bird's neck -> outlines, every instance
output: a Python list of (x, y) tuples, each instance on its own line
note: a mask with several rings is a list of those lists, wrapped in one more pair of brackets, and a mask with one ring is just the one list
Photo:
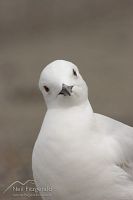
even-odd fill
[[(93, 119), (93, 111), (89, 102), (90, 101), (88, 101), (81, 105), (72, 107), (65, 109), (67, 108), (62, 109), (64, 108), (59, 109), (59, 108), (52, 109), (48, 109), (46, 113), (44, 121), (42, 130), (46, 129), (45, 130), (45, 132), (48, 132), (48, 135), (53, 138), (56, 133), (58, 137), (59, 135), (59, 138), (66, 138), (65, 134), (68, 137), (76, 137), (73, 135), (77, 135), (77, 133), (78, 131), (80, 135), (82, 132), (86, 133), (88, 129), (89, 125), (90, 126)], [(41, 131), (41, 132), (43, 136), (43, 131)]]
[(83, 103), (83, 104), (75, 106), (69, 107), (65, 108), (67, 107), (62, 108), (64, 107), (58, 108), (54, 108), (48, 109), (45, 117), (50, 114), (54, 118), (58, 119), (58, 116), (60, 120), (62, 115), (63, 117), (64, 115), (65, 119), (68, 119), (72, 117), (75, 119), (79, 117), (79, 118), (81, 117), (86, 118), (84, 117), (88, 116), (87, 119), (90, 116), (92, 116), (93, 112), (92, 108), (89, 101), (88, 100)]
[(59, 112), (60, 111), (68, 112), (71, 111), (69, 112), (75, 111), (75, 112), (79, 110), (82, 111), (82, 110), (86, 110), (88, 113), (89, 114), (93, 113), (93, 110), (89, 101), (90, 100), (86, 100), (86, 101), (79, 105), (80, 104), (78, 104), (74, 106), (69, 106), (71, 107), (67, 106), (62, 107), (64, 106), (62, 106), (58, 107), (60, 106), (54, 107), (52, 107), (47, 110), (49, 111), (53, 111), (51, 110)]

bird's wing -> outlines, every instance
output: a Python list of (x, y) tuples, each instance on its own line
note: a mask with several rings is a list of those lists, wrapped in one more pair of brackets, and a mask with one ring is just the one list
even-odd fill
[(99, 127), (106, 133), (111, 135), (117, 142), (120, 148), (123, 155), (124, 161), (123, 163), (119, 163), (122, 168), (130, 171), (132, 174), (133, 176), (133, 127), (131, 127), (127, 125), (113, 119), (100, 114), (95, 113), (96, 123), (97, 121), (98, 127)]

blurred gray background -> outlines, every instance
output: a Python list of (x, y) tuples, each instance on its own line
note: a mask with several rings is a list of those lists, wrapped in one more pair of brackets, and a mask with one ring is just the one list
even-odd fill
[[(133, 124), (133, 66), (133, 0), (37, 0), (0, 0), (0, 160), (0, 174), (1, 190), (8, 186), (15, 180), (25, 181), (32, 178), (31, 162), (32, 150), (41, 126), (42, 121), (46, 110), (44, 102), (38, 88), (38, 81), (40, 73), (44, 66), (56, 59), (65, 59), (74, 62), (79, 68), (89, 87), (89, 97), (94, 111), (114, 118), (132, 126)], [(6, 199), (5, 196), (0, 199)]]

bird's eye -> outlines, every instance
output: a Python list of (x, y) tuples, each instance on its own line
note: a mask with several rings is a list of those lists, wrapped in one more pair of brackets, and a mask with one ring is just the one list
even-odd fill
[(73, 75), (76, 76), (77, 76), (77, 72), (73, 69)]
[(47, 86), (43, 86), (46, 92), (49, 92), (49, 88)]

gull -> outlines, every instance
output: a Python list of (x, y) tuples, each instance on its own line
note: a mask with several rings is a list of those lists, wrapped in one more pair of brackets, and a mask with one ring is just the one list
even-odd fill
[(43, 95), (47, 108), (43, 123), (33, 149), (32, 162), (33, 175), (37, 187), (43, 199), (60, 200), (133, 200), (133, 128), (120, 122), (106, 116), (100, 114), (94, 113), (88, 98), (88, 88), (79, 71), (76, 65), (68, 61), (62, 60), (56, 60), (46, 66), (41, 73), (39, 83), (39, 87)]

